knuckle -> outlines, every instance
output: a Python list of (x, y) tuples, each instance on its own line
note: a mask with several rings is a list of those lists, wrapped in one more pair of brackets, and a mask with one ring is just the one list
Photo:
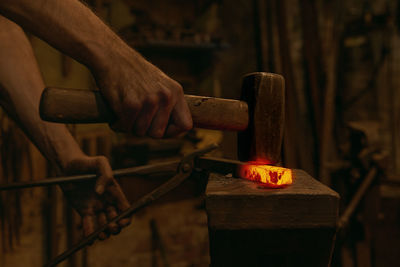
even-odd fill
[(125, 111), (132, 112), (136, 112), (140, 110), (142, 105), (140, 103), (138, 100), (131, 98), (125, 98), (123, 102), (123, 106)]
[(177, 86), (177, 93), (179, 96), (183, 96), (184, 95), (184, 91), (183, 87), (179, 84)]
[(183, 88), (181, 84), (175, 81), (173, 81), (173, 86), (175, 89), (177, 93), (179, 93), (183, 94)]
[(114, 236), (115, 235), (116, 235), (120, 233), (121, 231), (121, 229), (116, 225), (114, 226), (112, 226), (110, 230)]
[(145, 104), (151, 107), (153, 107), (157, 105), (159, 101), (159, 97), (158, 99), (157, 95), (153, 94), (149, 94), (146, 99), (145, 102)]
[(106, 158), (103, 156), (96, 156), (95, 159), (95, 164), (98, 169), (101, 170), (103, 169), (103, 167), (107, 166), (108, 162), (107, 158)]
[(182, 85), (176, 81), (174, 80), (170, 80), (170, 82), (166, 84), (167, 85), (163, 88), (166, 88), (171, 92), (173, 96), (183, 95), (184, 91)]
[(113, 218), (117, 216), (117, 213), (114, 207), (112, 206), (108, 206), (107, 208), (106, 206), (106, 210), (107, 212), (109, 217)]
[(106, 239), (107, 237), (105, 233), (100, 233), (99, 236), (99, 240), (103, 240), (102, 241)]
[(184, 93), (184, 89), (182, 85), (180, 84), (178, 84), (178, 90), (182, 95)]
[(192, 129), (193, 128), (193, 124), (192, 120), (191, 120), (187, 122), (182, 125), (182, 130), (184, 131), (188, 131)]
[(98, 165), (103, 165), (108, 163), (108, 159), (104, 156), (100, 155), (101, 156), (96, 156), (96, 161)]
[(127, 219), (123, 219), (119, 221), (119, 225), (122, 227), (125, 227), (131, 224), (131, 218), (125, 218)]
[(162, 89), (159, 91), (159, 95), (160, 99), (164, 105), (170, 105), (172, 103), (173, 99), (173, 92), (170, 90), (166, 89)]

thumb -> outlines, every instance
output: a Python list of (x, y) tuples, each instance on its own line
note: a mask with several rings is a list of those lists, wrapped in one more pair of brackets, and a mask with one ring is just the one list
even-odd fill
[(104, 192), (107, 184), (105, 180), (106, 179), (101, 179), (101, 177), (99, 177), (96, 182), (95, 189), (95, 190), (98, 195), (102, 195)]
[(172, 112), (170, 120), (170, 124), (169, 124), (165, 134), (165, 136), (170, 137), (176, 136), (181, 133), (189, 130), (193, 128), (193, 121), (191, 115), (191, 114), (186, 103), (181, 101), (176, 103), (176, 105)]
[(107, 186), (113, 183), (113, 178), (112, 171), (107, 159), (105, 157), (101, 156), (96, 158), (96, 165), (97, 173), (99, 176), (96, 182), (95, 186), (95, 190), (98, 195), (102, 195), (104, 193)]

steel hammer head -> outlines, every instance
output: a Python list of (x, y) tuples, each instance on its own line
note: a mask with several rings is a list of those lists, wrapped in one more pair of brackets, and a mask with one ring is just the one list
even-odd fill
[(280, 158), (285, 114), (284, 113), (285, 94), (284, 79), (281, 75), (261, 72), (247, 74), (243, 79), (241, 99), (248, 103), (249, 115), (249, 123), (246, 130), (238, 133), (238, 158), (243, 161), (255, 161), (266, 164), (276, 164), (280, 162)]

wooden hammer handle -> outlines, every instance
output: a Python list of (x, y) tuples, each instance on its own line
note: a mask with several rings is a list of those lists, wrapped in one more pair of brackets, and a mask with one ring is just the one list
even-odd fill
[[(110, 108), (104, 100), (99, 91), (76, 89), (46, 88), (42, 95), (40, 105), (40, 115), (43, 120), (62, 123), (108, 123), (114, 120), (115, 116)], [(193, 120), (194, 126), (202, 128), (223, 130), (240, 131), (247, 128), (249, 121), (249, 115), (247, 103), (243, 101), (210, 97), (188, 95), (184, 95), (189, 107)]]

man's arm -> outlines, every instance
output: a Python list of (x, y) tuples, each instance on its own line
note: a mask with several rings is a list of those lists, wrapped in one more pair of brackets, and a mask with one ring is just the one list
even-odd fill
[[(44, 155), (48, 159), (62, 172), (66, 174), (85, 173), (96, 173), (100, 176), (96, 183), (98, 194), (94, 192), (95, 183), (84, 183), (66, 186), (63, 189), (70, 202), (82, 216), (85, 235), (93, 231), (96, 224), (106, 224), (108, 220), (116, 216), (118, 212), (130, 206), (119, 186), (113, 178), (111, 168), (106, 158), (102, 157), (88, 157), (81, 150), (67, 129), (64, 125), (44, 122), (39, 118), (39, 102), (44, 86), (31, 46), (23, 31), (14, 23), (0, 16), (0, 103), (11, 117), (16, 121)], [(119, 232), (119, 227), (129, 224), (129, 219), (120, 221), (120, 225), (110, 225), (111, 232)], [(117, 203), (116, 207), (103, 199), (109, 196)], [(106, 237), (103, 232), (102, 238)]]
[(113, 127), (135, 133), (140, 136), (147, 135), (158, 138), (177, 134), (192, 128), (192, 122), (189, 110), (183, 96), (183, 91), (180, 85), (142, 57), (125, 43), (89, 9), (77, 0), (50, 1), (46, 0), (0, 0), (0, 13), (26, 28), (53, 46), (84, 64), (91, 70), (103, 95), (106, 99), (117, 116), (118, 120)]

